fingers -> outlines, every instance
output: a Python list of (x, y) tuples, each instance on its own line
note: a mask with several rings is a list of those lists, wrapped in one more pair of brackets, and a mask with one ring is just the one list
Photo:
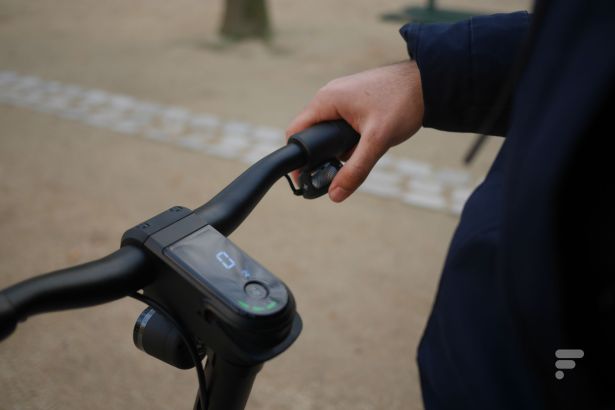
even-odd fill
[(287, 138), (311, 126), (324, 121), (334, 120), (342, 118), (336, 107), (334, 96), (325, 89), (327, 88), (322, 88), (315, 96), (306, 108), (296, 117), (294, 119), (286, 130), (286, 136)]
[(341, 202), (349, 196), (361, 185), (373, 168), (378, 160), (386, 151), (386, 147), (378, 143), (368, 135), (363, 135), (359, 143), (349, 159), (341, 169), (333, 180), (329, 189), (329, 193), (330, 199), (334, 202)]
[[(340, 119), (341, 117), (335, 105), (335, 100), (331, 97), (334, 97), (323, 87), (315, 96), (309, 104), (300, 114), (295, 117), (289, 126), (286, 131), (286, 136), (287, 140), (291, 136), (311, 126), (324, 121)], [(298, 184), (299, 172), (300, 171), (296, 170), (290, 173), (294, 181)]]
[(293, 120), (289, 126), (286, 131), (286, 137), (287, 139), (291, 136), (317, 123), (318, 122), (316, 113), (309, 106), (297, 116)]

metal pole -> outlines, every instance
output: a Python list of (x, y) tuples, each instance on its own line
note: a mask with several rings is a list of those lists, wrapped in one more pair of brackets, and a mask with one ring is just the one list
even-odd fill
[(238, 365), (230, 362), (208, 350), (208, 357), (206, 365), (205, 372), (207, 383), (208, 410), (244, 410), (250, 394), (256, 376), (263, 366), (262, 363), (249, 366)]

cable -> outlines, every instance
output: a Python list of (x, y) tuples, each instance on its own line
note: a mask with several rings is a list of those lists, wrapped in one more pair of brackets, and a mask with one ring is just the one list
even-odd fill
[(166, 308), (151, 298), (140, 293), (136, 292), (129, 296), (145, 304), (150, 306), (172, 323), (176, 327), (192, 358), (196, 369), (199, 387), (194, 409), (198, 410), (199, 406), (203, 410), (207, 410), (208, 406), (207, 399), (206, 381), (205, 374), (197, 349), (196, 344), (192, 342), (188, 332), (185, 329), (172, 315)]

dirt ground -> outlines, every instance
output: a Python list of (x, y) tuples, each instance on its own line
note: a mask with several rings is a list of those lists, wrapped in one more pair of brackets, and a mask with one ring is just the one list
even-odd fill
[[(307, 2), (270, 1), (275, 38), (271, 45), (253, 42), (230, 46), (216, 38), (223, 2), (142, 0), (131, 1), (62, 0), (31, 2), (0, 0), (0, 68), (187, 108), (247, 122), (283, 128), (319, 87), (334, 77), (407, 58), (405, 45), (397, 33), (398, 25), (380, 21), (379, 14), (408, 6), (405, 0), (334, 2), (319, 0)], [(278, 182), (232, 239), (285, 281), (295, 295), (305, 325), (301, 337), (289, 351), (267, 364), (257, 379), (247, 409), (263, 409), (422, 409), (414, 355), (433, 300), (448, 242), (458, 220), (452, 215), (412, 207), (395, 201), (358, 193), (340, 206), (323, 199), (307, 202), (291, 196), (285, 184)], [(0, 104), (0, 288), (36, 274), (101, 257), (117, 248), (122, 233), (129, 227), (175, 204), (194, 208), (208, 199), (245, 168), (245, 164), (208, 156), (140, 138), (132, 138), (28, 110)], [(104, 306), (31, 318), (0, 346), (0, 409), (184, 409), (192, 406), (197, 382), (192, 371), (179, 371), (140, 352), (132, 344), (132, 326), (142, 307), (135, 301), (124, 300)], [(394, 152), (440, 165), (460, 167), (460, 159), (473, 137), (424, 130)], [(527, 1), (450, 0), (441, 5), (493, 12), (528, 8)], [(470, 169), (476, 176), (485, 172), (500, 143), (493, 140)]]

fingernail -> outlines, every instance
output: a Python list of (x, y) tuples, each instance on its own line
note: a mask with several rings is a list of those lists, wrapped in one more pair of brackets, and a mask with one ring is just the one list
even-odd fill
[(333, 202), (341, 202), (346, 199), (349, 195), (350, 194), (348, 191), (341, 187), (336, 187), (330, 192), (330, 197)]

